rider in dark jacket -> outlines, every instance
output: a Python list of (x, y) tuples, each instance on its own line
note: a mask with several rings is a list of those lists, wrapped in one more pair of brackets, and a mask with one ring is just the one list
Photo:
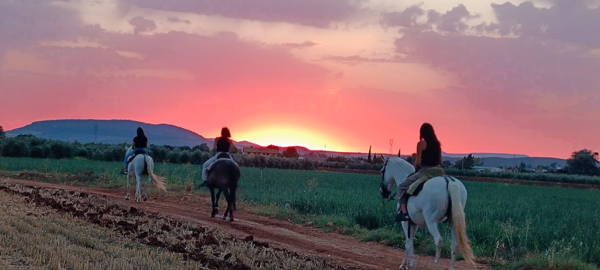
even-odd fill
[(148, 152), (148, 139), (145, 134), (142, 128), (138, 127), (137, 131), (137, 135), (138, 136), (134, 137), (132, 147), (133, 151), (132, 151), (125, 156), (124, 165), (124, 172), (126, 175), (128, 171), (128, 167), (129, 159), (130, 157), (136, 154), (145, 153), (147, 156)]
[(210, 165), (215, 162), (217, 158), (220, 154), (224, 153), (228, 155), (230, 159), (233, 159), (230, 153), (234, 143), (230, 139), (231, 135), (229, 130), (227, 127), (223, 127), (221, 131), (221, 136), (216, 138), (213, 147), (212, 151), (214, 155), (208, 160), (203, 164), (203, 168), (202, 175), (203, 181), (200, 186), (205, 186), (207, 183), (208, 174), (207, 170)]
[(396, 220), (401, 221), (408, 221), (409, 219), (407, 208), (407, 203), (408, 197), (406, 193), (411, 184), (418, 180), (426, 169), (434, 167), (441, 167), (442, 165), (441, 144), (437, 138), (433, 128), (430, 123), (425, 123), (421, 126), (420, 133), (420, 140), (417, 145), (417, 156), (415, 162), (415, 166), (416, 172), (403, 181), (399, 186), (399, 199), (401, 207), (401, 212), (397, 215)]

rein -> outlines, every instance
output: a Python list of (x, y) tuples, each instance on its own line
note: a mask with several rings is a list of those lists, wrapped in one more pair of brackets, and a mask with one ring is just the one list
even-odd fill
[[(388, 191), (384, 184), (385, 178), (384, 178), (387, 165), (387, 164), (389, 160), (387, 158), (384, 163), (383, 167), (381, 171), (382, 185), (382, 191), (384, 191), (386, 193), (390, 193), (392, 192)], [(386, 201), (384, 198), (383, 203), (386, 203), (392, 200), (396, 195), (396, 193), (395, 193), (390, 196), (389, 195)]]

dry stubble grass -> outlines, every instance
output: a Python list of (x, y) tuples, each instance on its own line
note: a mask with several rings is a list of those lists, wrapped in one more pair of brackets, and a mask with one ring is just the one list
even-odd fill
[(4, 192), (0, 192), (0, 256), (0, 269), (162, 269), (166, 267), (170, 269), (203, 269), (200, 263), (192, 261), (183, 261), (180, 255), (119, 238), (110, 231), (101, 227), (91, 225), (82, 220), (58, 214), (47, 208), (39, 208), (26, 204), (23, 198), (12, 196)]

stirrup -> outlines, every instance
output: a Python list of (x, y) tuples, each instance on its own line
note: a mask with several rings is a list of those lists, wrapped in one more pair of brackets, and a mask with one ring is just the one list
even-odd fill
[(406, 214), (401, 212), (400, 214), (399, 212), (395, 218), (395, 221), (410, 221), (410, 218), (408, 214), (406, 212)]

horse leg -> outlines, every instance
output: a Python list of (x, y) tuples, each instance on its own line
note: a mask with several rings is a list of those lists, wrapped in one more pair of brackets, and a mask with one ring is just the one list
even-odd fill
[(452, 229), (451, 232), (451, 263), (450, 270), (454, 270), (455, 263), (456, 257), (457, 244), (456, 235), (454, 229)]
[(139, 203), (141, 198), (141, 176), (136, 173), (136, 190), (135, 201)]
[(223, 193), (226, 199), (227, 203), (227, 207), (225, 213), (222, 218), (222, 220), (225, 220), (227, 216), (228, 212), (230, 215), (230, 221), (233, 221), (233, 217), (231, 209), (232, 205), (230, 202), (230, 194), (228, 189), (226, 187), (224, 190), (223, 188)]
[(128, 173), (126, 177), (127, 179), (127, 190), (125, 199), (127, 200), (131, 199), (129, 198), (130, 184), (130, 176)]
[(414, 238), (419, 227), (418, 225), (410, 223), (406, 221), (403, 221), (402, 224), (405, 229), (405, 233), (406, 232), (410, 229), (410, 233), (408, 234), (404, 233), (407, 237), (406, 244), (405, 249), (406, 247), (405, 256), (406, 257), (401, 268), (402, 269), (406, 269), (406, 262), (409, 261), (410, 265), (410, 269), (416, 269), (416, 263), (414, 251)]
[(221, 193), (221, 189), (218, 189), (216, 193), (214, 204), (213, 213), (215, 214), (211, 217), (214, 217), (217, 213), (218, 215), (219, 202)]
[(151, 185), (151, 178), (148, 176), (147, 184), (148, 192), (147, 191), (146, 197), (149, 198), (150, 196), (150, 195), (154, 194), (154, 192)]
[(214, 218), (218, 211), (217, 205), (215, 199), (215, 195), (214, 188), (210, 187), (209, 189), (211, 194), (212, 210), (211, 214), (211, 218)]
[(437, 221), (433, 220), (432, 218), (426, 217), (426, 224), (429, 231), (432, 236), (433, 236), (436, 248), (436, 252), (434, 264), (438, 264), (441, 254), (442, 237), (439, 231)]
[(235, 188), (231, 188), (230, 191), (228, 198), (227, 197), (229, 211), (230, 221), (234, 221), (234, 219), (233, 212), (236, 207), (235, 202), (235, 195), (236, 191)]
[(407, 265), (408, 257), (408, 244), (409, 238), (408, 229), (408, 225), (407, 227), (408, 222), (402, 222), (403, 232), (404, 230), (405, 242), (405, 248), (404, 257), (401, 264), (399, 268), (402, 269), (406, 269)]
[(222, 191), (221, 189), (220, 189), (219, 188), (216, 194), (216, 199), (215, 204), (217, 211), (219, 207), (220, 196)]

